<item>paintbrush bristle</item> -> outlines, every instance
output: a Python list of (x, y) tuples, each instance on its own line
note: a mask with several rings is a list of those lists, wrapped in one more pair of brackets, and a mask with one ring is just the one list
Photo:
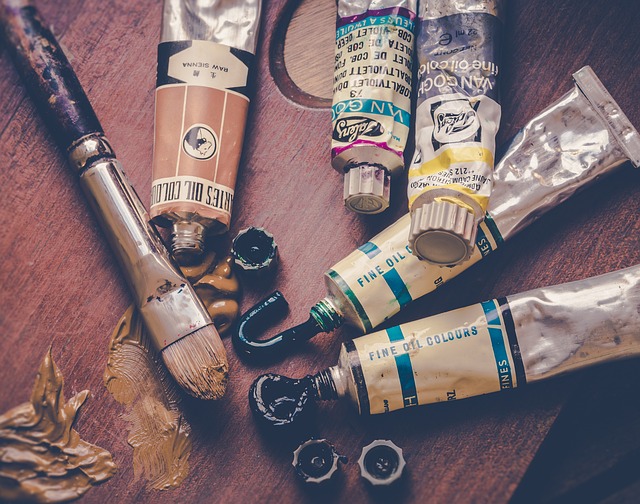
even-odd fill
[(164, 348), (161, 353), (167, 368), (179, 385), (192, 395), (200, 399), (211, 400), (218, 399), (224, 395), (228, 379), (228, 365), (225, 349), (214, 326), (210, 325), (198, 330)]

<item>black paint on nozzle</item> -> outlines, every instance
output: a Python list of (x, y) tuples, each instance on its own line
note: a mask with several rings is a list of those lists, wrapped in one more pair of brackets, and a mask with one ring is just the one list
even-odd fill
[(316, 397), (314, 384), (311, 375), (301, 379), (294, 379), (270, 373), (258, 377), (251, 386), (249, 392), (249, 404), (252, 412), (260, 424), (267, 428), (280, 430), (284, 428), (305, 428), (312, 423), (316, 408)]
[(288, 303), (281, 292), (276, 291), (267, 298), (254, 306), (241, 316), (232, 338), (233, 345), (239, 356), (256, 359), (267, 360), (283, 356), (290, 351), (292, 345), (309, 340), (317, 334), (325, 330), (319, 323), (317, 319), (312, 316), (305, 322), (275, 335), (267, 339), (258, 339), (261, 335), (265, 328), (273, 324), (283, 316), (288, 310)]

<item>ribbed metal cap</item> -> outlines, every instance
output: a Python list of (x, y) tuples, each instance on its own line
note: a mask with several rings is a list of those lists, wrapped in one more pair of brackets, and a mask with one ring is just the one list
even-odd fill
[(303, 443), (294, 451), (292, 464), (296, 470), (299, 477), (306, 483), (312, 483), (317, 484), (329, 481), (337, 471), (339, 462), (347, 463), (347, 458), (337, 453), (333, 445), (325, 439), (309, 439)]
[(392, 484), (400, 478), (406, 465), (402, 449), (389, 440), (384, 440), (376, 440), (363, 448), (358, 463), (361, 472), (361, 476), (373, 485), (377, 486), (382, 485), (384, 486)]
[(254, 278), (271, 276), (277, 264), (277, 245), (272, 234), (260, 227), (250, 227), (240, 231), (232, 242), (231, 254), (237, 267)]
[(363, 165), (354, 166), (345, 173), (344, 184), (344, 195), (345, 205), (351, 210), (358, 213), (369, 214), (376, 214), (386, 210), (389, 206), (390, 182), (391, 177), (388, 171), (380, 166), (363, 164)]
[(464, 207), (448, 201), (432, 201), (412, 210), (409, 244), (414, 254), (421, 259), (437, 265), (448, 266), (458, 264), (469, 258), (474, 247), (477, 230), (477, 223), (473, 213)]

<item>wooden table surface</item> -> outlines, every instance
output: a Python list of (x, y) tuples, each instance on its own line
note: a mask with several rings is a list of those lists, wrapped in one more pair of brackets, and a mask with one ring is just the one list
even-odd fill
[[(502, 394), (362, 419), (346, 404), (324, 404), (315, 433), (330, 440), (349, 459), (336, 486), (311, 492), (297, 482), (291, 464), (292, 440), (274, 441), (256, 428), (245, 399), (251, 381), (267, 370), (300, 377), (336, 363), (340, 342), (358, 335), (348, 327), (316, 338), (300, 352), (268, 368), (241, 362), (226, 339), (232, 376), (226, 397), (216, 404), (187, 400), (185, 413), (194, 430), (189, 476), (179, 488), (168, 491), (147, 491), (143, 480), (135, 481), (122, 407), (107, 392), (102, 381), (111, 330), (132, 299), (77, 184), (35, 110), (4, 49), (0, 48), (0, 223), (0, 325), (0, 412), (27, 400), (39, 364), (49, 346), (66, 379), (66, 397), (87, 388), (93, 393), (75, 427), (84, 438), (109, 450), (120, 468), (114, 478), (86, 493), (83, 502), (280, 502), (385, 500), (392, 497), (369, 491), (360, 479), (356, 462), (362, 447), (377, 438), (391, 439), (405, 450), (408, 473), (393, 499), (409, 502), (638, 502), (640, 463), (640, 416), (637, 362), (627, 362)], [(252, 102), (231, 233), (250, 225), (265, 226), (277, 239), (281, 261), (277, 277), (268, 285), (244, 284), (243, 310), (277, 287), (291, 303), (291, 313), (285, 324), (306, 320), (309, 307), (325, 295), (322, 272), (406, 212), (405, 184), (396, 182), (390, 211), (376, 217), (357, 216), (341, 206), (342, 178), (329, 165), (331, 58), (335, 4), (326, 0), (280, 0), (265, 1)], [(589, 63), (636, 127), (640, 126), (640, 52), (637, 37), (640, 15), (638, 0), (510, 0), (504, 48), (502, 119), (499, 144), (512, 136), (529, 118), (570, 89), (572, 72)], [(499, 296), (595, 275), (640, 263), (640, 175), (627, 162), (612, 176), (560, 206), (484, 261), (434, 293), (419, 300), (389, 322), (388, 326)], [(161, 1), (42, 0), (36, 3), (62, 43), (128, 175), (146, 204), (150, 194), (156, 45), (160, 35)]]

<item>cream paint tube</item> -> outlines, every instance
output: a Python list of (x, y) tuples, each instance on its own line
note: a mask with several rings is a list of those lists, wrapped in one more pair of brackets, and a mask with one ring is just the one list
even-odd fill
[(188, 263), (202, 254), (205, 233), (223, 233), (229, 229), (236, 182), (249, 104), (248, 81), (257, 43), (261, 6), (261, 0), (165, 0), (161, 38), (158, 48), (158, 61), (155, 112), (155, 132), (152, 193), (150, 214), (157, 224), (171, 228), (171, 247), (175, 257), (182, 263)]
[(640, 265), (596, 277), (491, 300), (360, 337), (343, 344), (337, 365), (301, 380), (293, 380), (277, 375), (264, 375), (254, 382), (250, 394), (252, 409), (272, 424), (277, 419), (286, 424), (295, 420), (295, 416), (278, 408), (281, 393), (290, 402), (300, 393), (303, 406), (307, 397), (324, 400), (347, 398), (355, 404), (362, 415), (384, 413), (414, 406), (454, 400), (507, 390), (602, 363), (640, 356)]
[(403, 152), (408, 138), (410, 125), (415, 22), (417, 0), (339, 0), (336, 28), (336, 43), (332, 114), (332, 166), (339, 172), (344, 174), (344, 199), (346, 207), (358, 213), (373, 214), (381, 212), (388, 208), (391, 179), (401, 174), (404, 168)]
[(492, 190), (496, 136), (501, 116), (498, 87), (500, 56), (500, 41), (505, 0), (464, 0), (453, 2), (445, 0), (425, 0), (420, 7), (420, 26), (417, 45), (418, 70), (415, 153), (409, 169), (408, 190), (411, 225), (408, 241), (414, 255), (437, 265), (454, 265), (466, 261), (473, 251), (479, 222), (484, 218)]
[(328, 332), (346, 323), (363, 332), (368, 332), (398, 312), (410, 302), (423, 296), (484, 258), (507, 240), (578, 191), (611, 172), (622, 163), (630, 159), (635, 167), (640, 166), (640, 136), (589, 66), (584, 67), (573, 75), (575, 83), (574, 88), (526, 124), (511, 142), (495, 170), (495, 189), (485, 218), (478, 227), (475, 250), (469, 260), (452, 268), (442, 268), (420, 260), (412, 254), (406, 242), (411, 217), (407, 214), (325, 272), (325, 281), (329, 295), (311, 308), (311, 314), (323, 331)]

